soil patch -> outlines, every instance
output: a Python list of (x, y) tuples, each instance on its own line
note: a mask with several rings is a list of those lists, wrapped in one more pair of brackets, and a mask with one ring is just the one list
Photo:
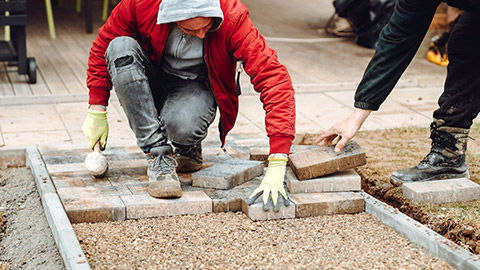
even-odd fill
[(29, 169), (22, 167), (20, 168), (0, 168), (0, 269), (65, 269), (61, 258), (44, 214), (43, 210), (33, 177)]
[[(404, 168), (415, 166), (430, 150), (429, 128), (421, 128), (408, 127), (379, 131), (360, 131), (355, 138), (367, 154), (367, 164), (357, 169), (362, 178), (362, 189), (368, 193), (398, 209), (409, 216), (428, 226), (433, 230), (476, 254), (480, 254), (480, 200), (439, 204), (424, 204), (414, 203), (403, 197), (401, 188), (390, 185), (390, 177), (393, 171)], [(480, 144), (474, 140), (469, 140), (468, 144), (467, 159), (470, 175), (470, 180), (480, 184)], [(301, 137), (300, 144), (311, 144), (318, 134), (308, 134)], [(480, 139), (479, 125), (474, 125), (470, 133), (471, 137)]]

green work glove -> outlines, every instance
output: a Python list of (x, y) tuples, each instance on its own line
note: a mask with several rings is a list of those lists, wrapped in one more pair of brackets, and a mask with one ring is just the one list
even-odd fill
[(87, 116), (82, 126), (82, 130), (85, 136), (88, 138), (89, 142), (88, 147), (93, 150), (94, 147), (97, 142), (100, 141), (100, 147), (103, 152), (105, 148), (108, 135), (108, 130), (107, 111), (97, 111), (89, 109)]
[(280, 204), (278, 202), (280, 192), (284, 205), (287, 206), (290, 204), (289, 197), (286, 191), (285, 187), (284, 182), (286, 175), (286, 168), (287, 158), (280, 157), (272, 157), (268, 159), (269, 163), (266, 173), (261, 183), (258, 188), (254, 190), (247, 200), (247, 204), (251, 205), (255, 202), (258, 197), (263, 194), (263, 207), (265, 211), (268, 211), (273, 201), (274, 211), (278, 212), (280, 208)]

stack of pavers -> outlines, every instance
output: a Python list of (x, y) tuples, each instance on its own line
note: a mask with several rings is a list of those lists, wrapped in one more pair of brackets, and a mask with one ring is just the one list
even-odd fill
[[(269, 211), (264, 211), (260, 198), (256, 204), (248, 206), (244, 199), (242, 203), (242, 211), (253, 220), (259, 220), (302, 217), (309, 217), (322, 215), (343, 214), (352, 214), (364, 211), (365, 202), (363, 197), (358, 193), (361, 189), (361, 178), (353, 169), (366, 164), (365, 153), (355, 141), (350, 141), (342, 152), (336, 153), (333, 146), (293, 146), (290, 154), (286, 177), (286, 183), (290, 196), (291, 205), (286, 207), (282, 205), (279, 212)], [(266, 160), (268, 153), (268, 149), (251, 149), (251, 159), (260, 160)]]
[(280, 212), (264, 211), (260, 199), (253, 206), (247, 206), (244, 202), (255, 188), (260, 184), (267, 165), (268, 147), (263, 143), (251, 148), (239, 143), (228, 148), (226, 154), (217, 146), (203, 144), (204, 168), (198, 172), (187, 174), (179, 174), (184, 192), (181, 199), (156, 199), (149, 196), (147, 192), (148, 180), (146, 176), (147, 162), (137, 147), (109, 147), (104, 153), (109, 163), (109, 171), (104, 178), (92, 178), (84, 166), (84, 158), (91, 150), (75, 145), (44, 147), (39, 149), (49, 174), (45, 181), (52, 181), (67, 213), (71, 222), (96, 222), (192, 214), (204, 214), (214, 212), (242, 211), (253, 220), (302, 217), (331, 214), (354, 213), (364, 211), (364, 199), (356, 192), (360, 190), (360, 178), (352, 168), (365, 164), (365, 154), (355, 142), (350, 142), (342, 152), (336, 154), (331, 147), (324, 147), (297, 145), (292, 147), (287, 175), (287, 183), (292, 203), (287, 207), (282, 206)]

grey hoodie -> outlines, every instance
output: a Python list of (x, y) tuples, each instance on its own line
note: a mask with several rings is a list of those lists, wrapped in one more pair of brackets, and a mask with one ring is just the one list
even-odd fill
[(185, 34), (176, 24), (175, 22), (189, 19), (197, 17), (213, 17), (215, 21), (211, 31), (218, 29), (223, 21), (223, 13), (220, 7), (219, 0), (163, 0), (160, 6), (157, 18), (157, 24), (161, 24), (172, 23), (169, 35), (163, 53), (162, 69), (167, 73), (183, 79), (193, 80), (206, 78), (206, 72), (204, 68), (203, 49), (203, 39)]

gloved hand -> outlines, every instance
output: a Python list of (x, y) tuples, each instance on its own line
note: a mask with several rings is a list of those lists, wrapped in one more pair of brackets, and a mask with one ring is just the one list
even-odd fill
[(97, 111), (89, 109), (87, 116), (82, 126), (82, 130), (85, 136), (88, 138), (89, 142), (88, 147), (93, 150), (95, 144), (100, 140), (100, 147), (103, 152), (105, 148), (108, 135), (108, 130), (107, 111)]
[(287, 206), (290, 204), (289, 197), (286, 191), (285, 187), (284, 182), (286, 175), (286, 168), (287, 158), (280, 157), (272, 157), (268, 159), (269, 163), (266, 173), (261, 183), (258, 188), (254, 190), (247, 200), (247, 204), (250, 205), (254, 203), (259, 196), (263, 194), (263, 207), (265, 211), (268, 211), (273, 201), (274, 211), (278, 212), (280, 208), (280, 204), (278, 202), (278, 193), (280, 193), (282, 197), (284, 205)]

